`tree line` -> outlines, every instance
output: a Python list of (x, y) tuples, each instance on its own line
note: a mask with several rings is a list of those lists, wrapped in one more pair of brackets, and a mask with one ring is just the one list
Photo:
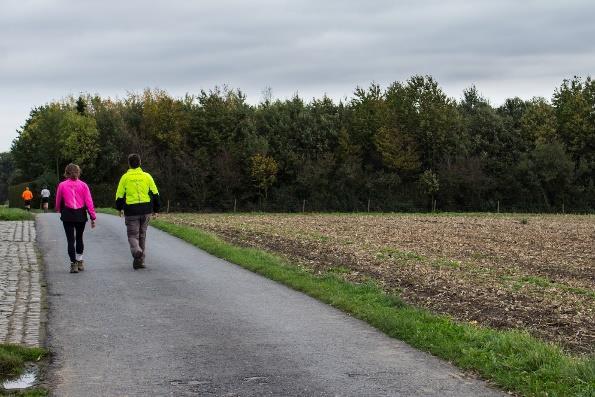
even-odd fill
[(56, 183), (65, 165), (72, 161), (82, 166), (84, 178), (98, 194), (101, 205), (110, 205), (118, 178), (126, 169), (127, 153), (138, 152), (160, 188), (163, 199), (176, 209), (301, 211), (426, 210), (434, 206), (442, 210), (495, 210), (499, 206), (506, 211), (591, 211), (595, 206), (595, 82), (590, 77), (565, 80), (555, 90), (551, 100), (510, 98), (495, 108), (472, 87), (464, 91), (460, 100), (449, 98), (431, 76), (414, 76), (404, 82), (395, 82), (384, 89), (376, 84), (356, 89), (351, 99), (335, 101), (325, 96), (306, 101), (298, 96), (285, 100), (272, 100), (269, 95), (256, 105), (249, 104), (241, 91), (221, 88), (176, 98), (161, 90), (149, 90), (117, 100), (89, 94), (54, 102), (34, 108), (13, 142), (11, 152), (0, 154), (0, 178), (4, 185), (39, 180)]

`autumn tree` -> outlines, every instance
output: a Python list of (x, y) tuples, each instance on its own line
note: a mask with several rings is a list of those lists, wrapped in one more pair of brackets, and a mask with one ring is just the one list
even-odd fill
[(87, 180), (95, 190), (105, 192), (103, 205), (111, 205), (113, 185), (127, 168), (126, 157), (131, 152), (139, 153), (156, 180), (164, 199), (181, 209), (228, 210), (236, 198), (244, 208), (254, 208), (266, 197), (268, 210), (301, 210), (305, 199), (308, 209), (352, 211), (364, 209), (369, 201), (373, 209), (423, 209), (427, 198), (440, 201), (441, 208), (453, 210), (468, 209), (479, 210), (494, 209), (498, 199), (511, 209), (554, 210), (564, 203), (566, 210), (592, 210), (595, 197), (595, 84), (591, 78), (566, 80), (555, 90), (553, 98), (507, 99), (497, 109), (473, 86), (465, 90), (459, 100), (447, 96), (432, 76), (414, 76), (405, 81), (397, 81), (384, 88), (375, 83), (355, 89), (351, 99), (335, 101), (326, 96), (309, 100), (296, 95), (284, 100), (266, 96), (259, 104), (251, 105), (242, 91), (223, 87), (175, 97), (158, 89), (129, 94), (120, 100), (82, 94), (34, 108), (18, 132), (11, 151), (14, 166), (8, 178), (15, 181), (55, 180), (69, 161), (81, 163)]
[(266, 199), (268, 196), (268, 191), (275, 181), (278, 170), (278, 164), (272, 157), (260, 154), (256, 154), (250, 158), (250, 173), (255, 185), (258, 189), (260, 195)]
[(557, 121), (554, 108), (543, 98), (533, 98), (529, 103), (521, 119), (521, 132), (525, 140), (532, 143), (534, 145), (538, 143), (551, 143), (558, 140), (557, 133)]
[(431, 170), (426, 170), (419, 176), (419, 185), (423, 193), (430, 198), (430, 201), (432, 210), (435, 210), (435, 203), (434, 198), (440, 189), (438, 176)]
[(79, 165), (85, 170), (90, 171), (95, 168), (95, 162), (100, 149), (100, 143), (98, 142), (99, 134), (97, 130), (96, 122), (95, 118), (82, 115), (74, 111), (69, 110), (64, 112), (63, 117), (59, 126), (60, 130), (61, 140), (60, 138), (61, 148), (60, 152), (61, 158), (69, 162), (73, 162)]

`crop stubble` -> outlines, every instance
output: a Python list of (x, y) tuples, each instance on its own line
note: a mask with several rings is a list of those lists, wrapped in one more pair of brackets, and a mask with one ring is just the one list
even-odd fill
[(543, 339), (557, 342), (574, 352), (595, 353), (595, 216), (533, 216), (522, 218), (518, 216), (438, 216), (389, 214), (385, 215), (273, 214), (238, 215), (218, 214), (167, 214), (165, 220), (196, 227), (212, 232), (229, 242), (268, 250), (284, 255), (315, 272), (336, 272), (351, 281), (360, 282), (370, 278), (375, 280), (388, 292), (398, 292), (405, 301), (438, 313), (448, 314), (459, 320), (500, 328), (522, 328)]

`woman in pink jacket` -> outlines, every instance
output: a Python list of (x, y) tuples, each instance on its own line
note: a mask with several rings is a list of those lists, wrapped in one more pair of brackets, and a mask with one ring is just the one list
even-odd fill
[(78, 165), (70, 163), (65, 169), (65, 180), (59, 184), (56, 193), (56, 201), (55, 208), (61, 215), (68, 243), (68, 253), (71, 262), (70, 273), (77, 273), (84, 270), (83, 252), (84, 248), (83, 239), (83, 234), (87, 220), (87, 211), (91, 219), (91, 227), (95, 228), (96, 216), (90, 190), (87, 184), (79, 179), (81, 171)]

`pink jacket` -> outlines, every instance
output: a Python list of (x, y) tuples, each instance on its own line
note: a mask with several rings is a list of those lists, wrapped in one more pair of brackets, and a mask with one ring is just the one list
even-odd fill
[(56, 201), (55, 208), (56, 212), (61, 212), (61, 207), (62, 201), (67, 208), (78, 209), (86, 207), (92, 220), (96, 220), (96, 215), (89, 187), (86, 183), (80, 180), (75, 180), (67, 179), (59, 184), (56, 193)]

